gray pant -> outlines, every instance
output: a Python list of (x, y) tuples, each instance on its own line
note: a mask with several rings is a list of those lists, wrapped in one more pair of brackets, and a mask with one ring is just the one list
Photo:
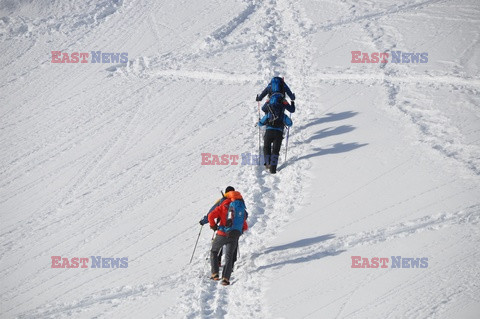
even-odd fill
[(223, 278), (231, 279), (230, 278), (232, 271), (233, 265), (234, 253), (236, 250), (238, 243), (239, 234), (231, 234), (230, 237), (221, 236), (217, 235), (213, 241), (212, 246), (210, 258), (211, 264), (211, 270), (212, 274), (219, 273), (219, 259), (218, 255), (221, 248), (225, 245), (224, 251), (225, 260), (222, 275)]

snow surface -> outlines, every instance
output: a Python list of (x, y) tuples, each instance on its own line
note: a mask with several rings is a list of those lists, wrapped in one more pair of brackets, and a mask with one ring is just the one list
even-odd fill
[[(480, 6), (478, 0), (381, 0), (157, 1), (152, 0), (22, 1), (0, 0), (0, 217), (0, 317), (5, 318), (442, 318), (480, 318), (480, 74)], [(254, 165), (201, 166), (201, 153), (226, 154), (258, 153), (257, 106), (253, 99), (275, 72), (285, 77), (298, 99), (285, 163), (285, 142), (278, 173), (274, 176)], [(188, 264), (200, 227), (197, 223), (227, 185), (233, 185), (247, 199), (250, 229), (240, 240), (240, 257), (228, 288), (209, 281), (208, 253), (212, 232), (203, 226), (193, 264)], [(128, 64), (51, 64), (51, 51), (68, 52), (128, 52)], [(352, 64), (351, 51), (371, 52), (428, 52), (428, 64)], [(351, 256), (428, 258), (428, 268), (400, 269), (352, 269)], [(52, 269), (51, 257), (128, 257), (128, 268)]]

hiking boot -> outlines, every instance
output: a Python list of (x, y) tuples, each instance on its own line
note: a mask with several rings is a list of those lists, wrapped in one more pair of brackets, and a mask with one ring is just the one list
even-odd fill
[(216, 274), (212, 274), (210, 278), (211, 279), (216, 281), (220, 280), (218, 273), (214, 273)]
[(270, 165), (269, 169), (271, 174), (275, 174), (276, 172), (277, 166), (275, 165)]
[(221, 282), (222, 285), (227, 286), (225, 285), (230, 285), (229, 279), (225, 278), (223, 278)]

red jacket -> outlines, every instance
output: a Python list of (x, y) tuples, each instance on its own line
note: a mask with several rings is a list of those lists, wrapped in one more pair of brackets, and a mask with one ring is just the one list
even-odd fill
[[(212, 211), (208, 215), (208, 220), (211, 228), (216, 226), (215, 219), (219, 218), (220, 222), (219, 226), (226, 226), (228, 211), (229, 206), (232, 201), (243, 199), (239, 191), (230, 191), (225, 194), (226, 199), (218, 206)], [(223, 236), (227, 236), (227, 234), (219, 229), (217, 232), (218, 235)], [(245, 219), (243, 226), (243, 231), (245, 231), (249, 228)]]

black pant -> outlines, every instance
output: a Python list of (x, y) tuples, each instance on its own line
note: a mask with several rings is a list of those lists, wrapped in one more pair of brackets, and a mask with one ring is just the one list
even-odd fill
[[(237, 259), (238, 249), (238, 244), (237, 246), (234, 252), (233, 253), (233, 257), (232, 270), (233, 272), (234, 265)], [(218, 254), (219, 266), (221, 266), (221, 261), (223, 252), (223, 248), (221, 249), (220, 250)]]
[(270, 129), (267, 129), (264, 136), (264, 157), (265, 165), (270, 165), (270, 173), (276, 173), (276, 170), (278, 162), (280, 150), (283, 138), (283, 131)]
[(223, 270), (222, 277), (229, 280), (232, 272), (233, 264), (233, 256), (236, 251), (238, 244), (239, 235), (233, 234), (229, 237), (217, 235), (214, 240), (212, 244), (211, 255), (210, 254), (211, 264), (211, 270), (212, 274), (219, 273), (219, 259), (218, 254), (220, 249), (225, 245), (224, 252), (225, 258)]

